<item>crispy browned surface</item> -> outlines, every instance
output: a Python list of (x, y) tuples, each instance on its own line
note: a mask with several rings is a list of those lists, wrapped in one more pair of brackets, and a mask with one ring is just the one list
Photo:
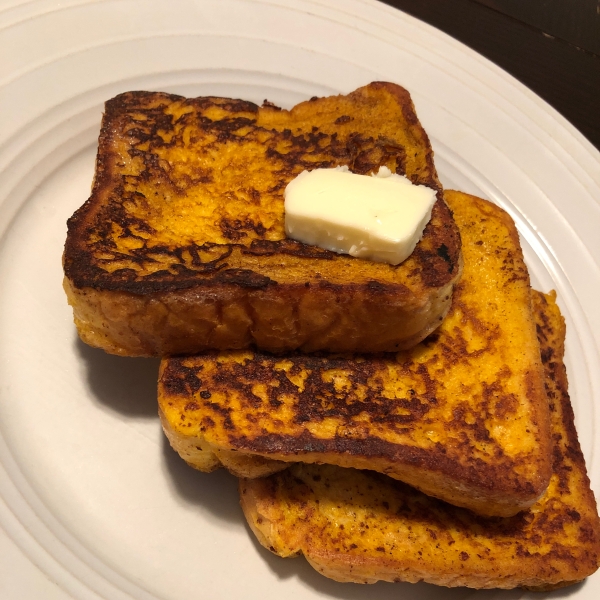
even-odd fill
[(289, 467), (289, 463), (228, 450), (216, 449), (196, 438), (182, 436), (177, 433), (161, 411), (160, 416), (163, 429), (171, 445), (190, 466), (204, 472), (211, 472), (225, 465), (231, 473), (239, 477), (246, 477), (250, 475), (254, 477), (260, 477), (272, 474)]
[[(514, 223), (504, 211), (489, 202), (456, 192), (445, 193), (464, 242), (464, 274), (455, 291), (451, 311), (437, 331), (414, 349), (396, 354), (373, 356), (291, 354), (278, 356), (249, 352), (228, 352), (164, 359), (159, 378), (159, 406), (174, 446), (185, 444), (290, 462), (318, 462), (375, 470), (407, 482), (427, 493), (483, 514), (509, 516), (532, 505), (545, 490), (550, 476), (550, 448), (548, 414), (539, 349), (531, 309), (529, 280)], [(251, 460), (244, 462), (244, 477), (264, 476), (266, 465), (261, 459), (260, 472), (253, 473)]]
[[(82, 340), (113, 353), (127, 355), (157, 355), (254, 346), (272, 351), (292, 350), (386, 351), (413, 346), (435, 328), (449, 308), (453, 285), (460, 273), (460, 237), (441, 195), (430, 143), (415, 114), (409, 93), (390, 83), (373, 83), (348, 95), (305, 101), (289, 111), (237, 100), (208, 97), (191, 99), (161, 93), (129, 92), (108, 101), (100, 135), (95, 182), (90, 199), (70, 218), (64, 256), (65, 287)], [(382, 165), (439, 191), (430, 222), (412, 256), (397, 267), (337, 254), (284, 238), (283, 191), (288, 182), (304, 170), (348, 164), (355, 173), (370, 173)]]
[(519, 586), (548, 590), (582, 580), (598, 568), (600, 560), (600, 524), (575, 429), (563, 361), (564, 323), (553, 297), (535, 293), (536, 319), (545, 370), (553, 443), (553, 473), (547, 493), (530, 510), (510, 518), (486, 519), (436, 500), (389, 478), (375, 473), (322, 465), (295, 464), (288, 470), (264, 479), (240, 480), (241, 503), (250, 526), (264, 546), (282, 557), (303, 554), (318, 571), (336, 580), (369, 583), (379, 580), (416, 582), (423, 581), (446, 586), (492, 587), (511, 588)]

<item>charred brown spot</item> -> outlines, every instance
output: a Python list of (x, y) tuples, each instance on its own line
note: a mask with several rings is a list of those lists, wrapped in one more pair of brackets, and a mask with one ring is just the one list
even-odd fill
[(270, 285), (276, 284), (276, 282), (267, 277), (250, 270), (242, 269), (227, 269), (218, 273), (215, 277), (215, 282), (233, 284), (243, 287), (254, 288), (264, 288)]
[(166, 393), (173, 396), (192, 395), (198, 391), (202, 384), (198, 374), (202, 368), (200, 367), (189, 367), (185, 365), (182, 359), (173, 358), (168, 363), (167, 367), (162, 375), (161, 383)]
[[(253, 231), (259, 235), (264, 235), (266, 229), (262, 223), (257, 223), (249, 219), (242, 221), (238, 219), (222, 219), (219, 224), (223, 235), (226, 238), (233, 241), (238, 241), (248, 236), (248, 231)], [(255, 194), (259, 193), (254, 190)], [(250, 196), (254, 196), (251, 192)]]
[(281, 111), (282, 109), (278, 106), (266, 99), (263, 102), (262, 106), (266, 108), (269, 108), (277, 111)]
[(289, 239), (279, 240), (281, 241), (259, 240), (253, 240), (250, 246), (242, 249), (243, 254), (259, 256), (269, 256), (277, 254), (285, 254), (305, 258), (314, 258), (330, 260), (335, 256), (335, 253), (319, 247), (313, 246)]

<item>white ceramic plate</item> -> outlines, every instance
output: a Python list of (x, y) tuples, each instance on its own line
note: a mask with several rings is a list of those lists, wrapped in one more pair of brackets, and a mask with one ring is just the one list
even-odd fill
[[(0, 597), (5, 600), (241, 598), (248, 600), (340, 598), (355, 600), (405, 598), (513, 600), (529, 595), (524, 592), (446, 590), (423, 584), (340, 585), (319, 576), (301, 559), (284, 561), (259, 548), (248, 531), (238, 505), (235, 479), (222, 472), (204, 476), (186, 467), (164, 442), (155, 412), (156, 361), (114, 358), (79, 344), (61, 286), (61, 255), (68, 217), (88, 196), (103, 100), (129, 89), (163, 90), (188, 95), (224, 95), (288, 106), (314, 95), (345, 92), (376, 79), (400, 83), (411, 91), (421, 119), (432, 139), (443, 184), (487, 197), (508, 209), (517, 221), (535, 286), (544, 290), (555, 288), (568, 323), (568, 367), (579, 432), (595, 490), (600, 490), (597, 453), (600, 429), (593, 399), (599, 399), (600, 295), (600, 159), (589, 143), (543, 102), (492, 64), (432, 28), (372, 0), (180, 0), (172, 3), (158, 0), (6, 0), (0, 3), (0, 354)], [(577, 600), (595, 600), (600, 593), (598, 574), (581, 586), (551, 596), (573, 593)]]

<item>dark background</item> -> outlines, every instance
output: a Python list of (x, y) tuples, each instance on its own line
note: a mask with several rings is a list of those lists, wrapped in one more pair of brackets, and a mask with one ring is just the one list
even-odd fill
[(447, 33), (492, 61), (523, 83), (552, 106), (576, 127), (596, 148), (600, 149), (600, 0), (382, 0), (387, 3)]

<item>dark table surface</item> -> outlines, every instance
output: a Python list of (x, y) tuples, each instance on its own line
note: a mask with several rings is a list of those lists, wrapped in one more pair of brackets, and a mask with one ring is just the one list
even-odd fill
[(388, 4), (424, 21), (457, 39), (492, 61), (519, 80), (551, 105), (576, 127), (600, 151), (600, 0), (383, 0)]

